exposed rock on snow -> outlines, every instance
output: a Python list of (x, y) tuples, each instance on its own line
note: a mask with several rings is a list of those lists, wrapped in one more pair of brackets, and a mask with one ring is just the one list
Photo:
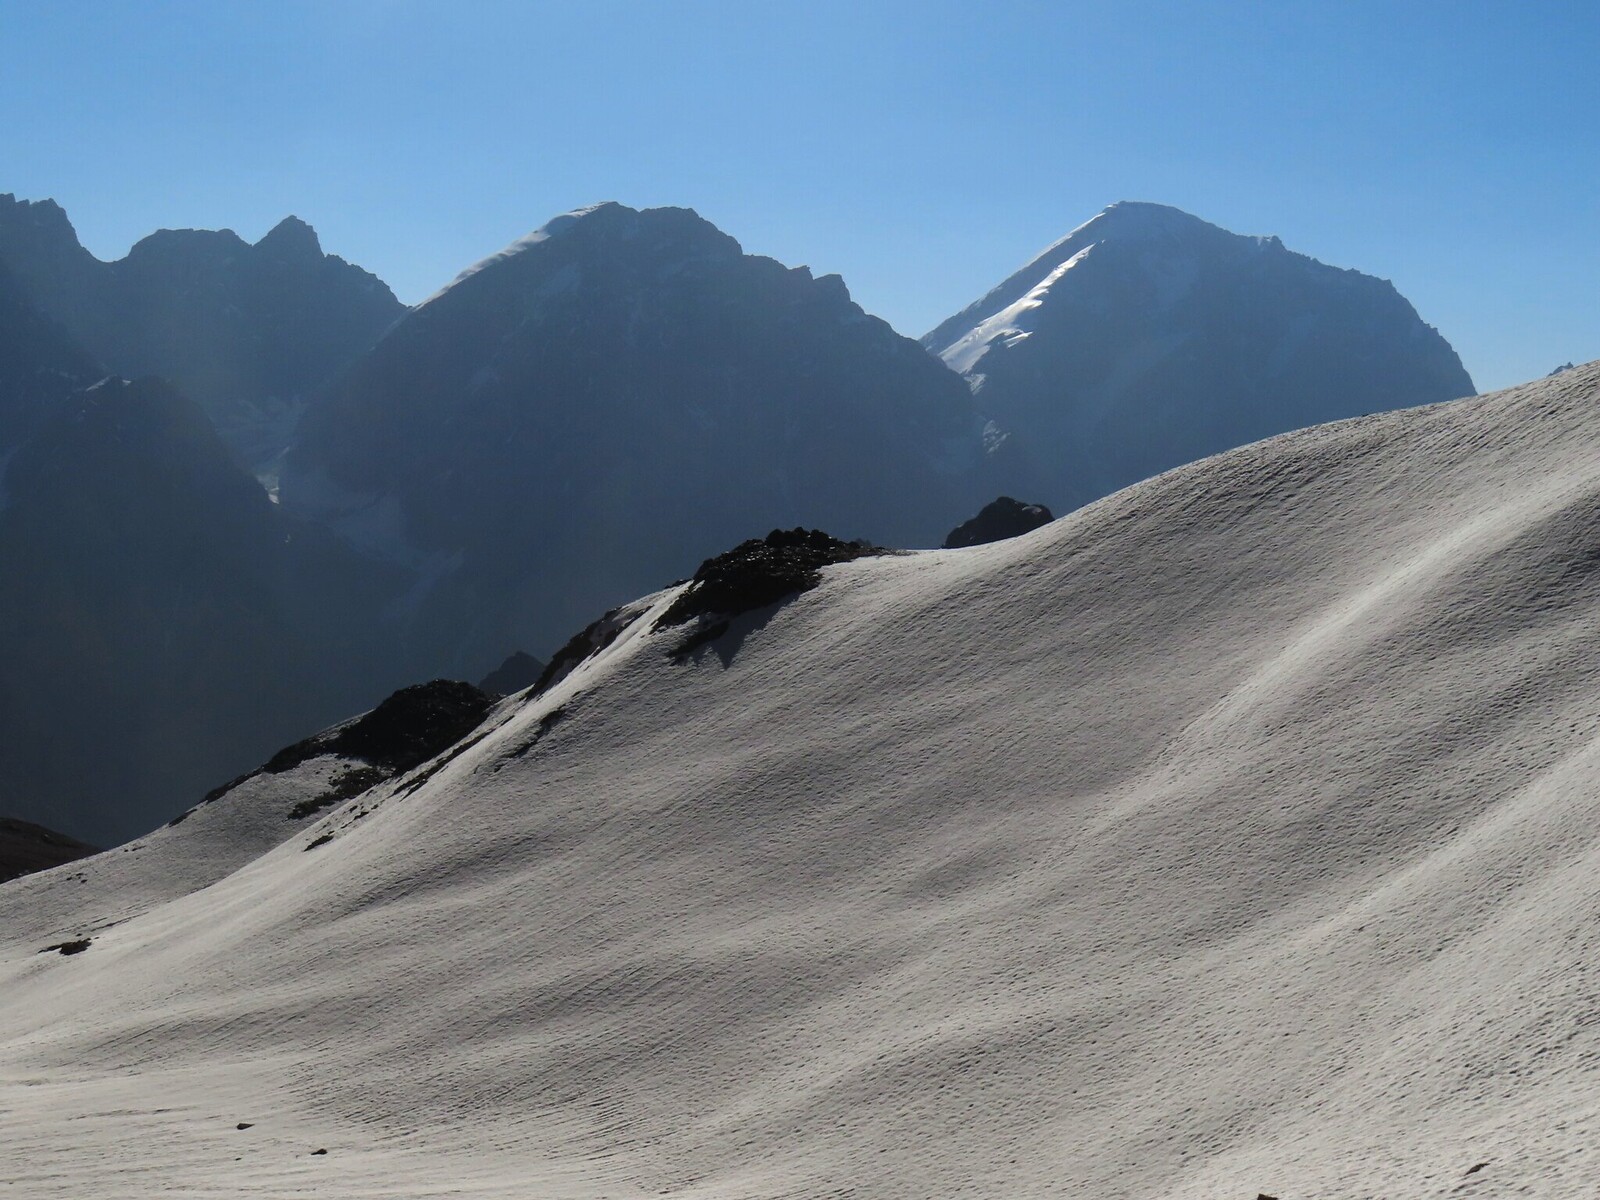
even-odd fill
[(321, 754), (332, 754), (361, 761), (395, 771), (408, 769), (447, 749), (478, 726), (495, 701), (492, 695), (461, 681), (437, 680), (400, 689), (363, 716), (280, 751), (264, 764), (263, 771), (279, 774)]
[(1003, 540), (1030, 532), (1054, 519), (1049, 509), (1043, 505), (1025, 504), (1007, 496), (1002, 496), (986, 505), (977, 515), (958, 526), (947, 535), (942, 547), (948, 549), (968, 547)]
[(643, 607), (623, 606), (610, 610), (575, 634), (556, 652), (540, 674), (533, 687), (533, 696), (542, 695), (564, 679), (582, 664), (606, 649), (643, 615)]
[(733, 616), (777, 602), (816, 585), (821, 577), (819, 568), (885, 552), (864, 541), (843, 541), (820, 530), (772, 530), (765, 538), (751, 539), (702, 563), (687, 586), (657, 620), (657, 628), (680, 625), (700, 616)]

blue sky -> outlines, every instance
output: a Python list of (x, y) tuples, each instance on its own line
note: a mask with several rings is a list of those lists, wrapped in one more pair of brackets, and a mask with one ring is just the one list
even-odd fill
[(1600, 355), (1600, 13), (1593, 3), (961, 3), (595, 2), (557, 4), (403, 0), (164, 3), (159, 0), (0, 0), (0, 191), (61, 201), (93, 252), (112, 258), (157, 226), (231, 227), (252, 240), (290, 211), (316, 225), (325, 247), (377, 272), (410, 302), (555, 213), (601, 199), (693, 206), (756, 252), (842, 274), (861, 304), (914, 337), (976, 297), (1063, 233), (1118, 198), (1169, 202), (1240, 233), (1276, 233), (1294, 250), (1391, 279), (1454, 344), (1482, 389), (1509, 384)]

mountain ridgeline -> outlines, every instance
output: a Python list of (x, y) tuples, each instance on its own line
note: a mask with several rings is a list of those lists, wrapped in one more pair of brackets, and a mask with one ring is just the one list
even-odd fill
[(226, 442), (252, 469), (269, 472), (292, 434), (296, 417), (321, 384), (370, 346), (405, 309), (381, 280), (340, 258), (323, 253), (316, 233), (304, 222), (289, 216), (253, 245), (229, 230), (161, 230), (141, 240), (120, 260), (103, 263), (82, 246), (65, 212), (50, 200), (32, 203), (0, 194), (0, 262), (9, 267), (41, 313), (65, 329), (109, 371), (130, 378), (156, 374), (166, 379), (205, 410)]
[(779, 526), (808, 525), (892, 545), (933, 546), (953, 521), (980, 502), (982, 446), (966, 387), (918, 346), (854, 304), (841, 280), (743, 253), (736, 241), (687, 209), (636, 210), (612, 203), (568, 214), (469, 271), (398, 323), (306, 417), (282, 478), (285, 509), (344, 531), (387, 559), (418, 565), (430, 581), (415, 610), (411, 631), (441, 655), (441, 668), (475, 678), (517, 645), (551, 646), (611, 605), (659, 586), (726, 546)]
[[(90, 255), (57, 204), (0, 199), (0, 811), (104, 845), (160, 823), (265, 753), (422, 678), (480, 679), (520, 649), (545, 658), (602, 612), (691, 573), (710, 555), (775, 529), (812, 528), (886, 547), (932, 547), (997, 495), (1023, 496), (1059, 513), (1168, 466), (1311, 422), (1470, 393), (1455, 353), (1389, 285), (1153, 205), (1115, 205), (918, 344), (859, 308), (840, 279), (753, 255), (691, 210), (601, 204), (558, 217), (408, 310), (374, 275), (323, 251), (314, 230), (291, 216), (253, 245), (229, 231), (161, 230), (112, 263)], [(493, 690), (524, 687), (525, 669)]]

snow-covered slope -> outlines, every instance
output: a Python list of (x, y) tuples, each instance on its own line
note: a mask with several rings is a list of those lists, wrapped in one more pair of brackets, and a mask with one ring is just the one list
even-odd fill
[(1017, 455), (1033, 465), (1013, 486), (1037, 493), (1056, 509), (1082, 504), (1163, 470), (1270, 435), (1339, 418), (1470, 395), (1473, 385), (1451, 347), (1387, 281), (1328, 266), (1287, 249), (1277, 238), (1239, 236), (1171, 207), (1123, 201), (1086, 222), (980, 299), (922, 338), (924, 345), (970, 379), (980, 412), (1011, 435)]
[(542, 696), (507, 698), (455, 750), (307, 822), (279, 814), (299, 793), (239, 791), (128, 848), (0, 887), (0, 1176), (18, 1196), (802, 1197), (1081, 1196), (1165, 1199), (1592, 1195), (1600, 1111), (1600, 925), (1600, 363), (1517, 390), (1292, 434), (1158, 477), (1017, 539), (971, 549), (863, 559), (826, 569), (821, 585), (683, 655), (684, 627), (654, 628), (675, 590), (612, 617), (617, 639)]

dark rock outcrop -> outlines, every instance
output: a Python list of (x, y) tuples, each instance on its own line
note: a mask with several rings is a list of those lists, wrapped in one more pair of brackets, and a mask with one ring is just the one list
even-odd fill
[(962, 548), (1004, 540), (1024, 534), (1049, 523), (1053, 518), (1049, 509), (1043, 505), (1025, 504), (1007, 496), (1002, 496), (986, 505), (977, 515), (953, 529), (945, 538), (943, 549)]
[(494, 696), (462, 681), (437, 680), (400, 689), (362, 716), (277, 752), (261, 769), (268, 773), (282, 773), (318, 755), (330, 754), (360, 760), (393, 772), (408, 770), (454, 745), (478, 726), (495, 702)]
[(820, 580), (820, 567), (886, 552), (863, 541), (843, 541), (820, 530), (773, 530), (764, 539), (750, 539), (726, 552), (702, 562), (686, 589), (656, 622), (657, 628), (677, 626), (699, 617), (729, 617), (778, 602), (815, 586)]

